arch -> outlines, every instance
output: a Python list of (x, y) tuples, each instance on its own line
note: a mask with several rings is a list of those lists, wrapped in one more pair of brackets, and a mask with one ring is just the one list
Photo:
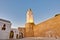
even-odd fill
[(14, 37), (14, 33), (15, 32), (11, 31), (10, 32), (9, 38), (13, 38)]
[(16, 35), (16, 39), (18, 39), (19, 38), (17, 33)]
[(23, 38), (23, 33), (22, 32), (19, 34), (19, 38)]

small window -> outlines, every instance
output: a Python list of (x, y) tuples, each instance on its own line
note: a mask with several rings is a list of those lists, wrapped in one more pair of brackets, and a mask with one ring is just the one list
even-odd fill
[(6, 30), (6, 25), (4, 24), (2, 28), (2, 30)]

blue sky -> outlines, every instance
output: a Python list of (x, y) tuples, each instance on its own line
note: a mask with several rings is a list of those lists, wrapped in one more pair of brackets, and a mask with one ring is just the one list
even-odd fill
[(34, 21), (36, 25), (37, 24), (46, 20), (52, 17), (54, 17), (55, 14), (60, 13), (60, 0), (0, 0), (0, 18), (4, 19), (9, 20), (12, 22), (12, 27), (14, 28), (19, 27), (23, 27), (25, 25), (26, 21), (26, 13), (27, 9), (31, 8), (33, 12), (34, 17)]

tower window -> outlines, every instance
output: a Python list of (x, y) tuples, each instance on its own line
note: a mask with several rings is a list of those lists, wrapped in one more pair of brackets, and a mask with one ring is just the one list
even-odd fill
[(6, 25), (4, 24), (2, 28), (2, 30), (6, 30)]

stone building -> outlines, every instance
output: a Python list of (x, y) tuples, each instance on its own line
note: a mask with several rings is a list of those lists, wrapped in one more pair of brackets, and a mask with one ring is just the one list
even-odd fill
[[(30, 9), (27, 10), (27, 14), (26, 14), (26, 23), (24, 28), (21, 28), (21, 27), (18, 28), (19, 31), (22, 32), (23, 34), (22, 36), (24, 36), (24, 37), (34, 37), (34, 31), (33, 28), (35, 24), (34, 25), (33, 14), (32, 14), (32, 10)], [(22, 30), (24, 30), (22, 31)], [(25, 31), (23, 32), (23, 31)]]
[[(10, 34), (9, 38), (18, 39), (19, 39), (19, 33), (18, 29), (14, 28), (11, 28), (10, 33)], [(12, 34), (12, 35), (11, 36), (11, 34)]]
[(23, 28), (19, 27), (18, 30), (19, 30), (20, 38), (26, 37), (25, 36), (25, 28)]
[[(33, 20), (32, 10), (30, 9), (27, 11), (27, 15), (26, 15), (27, 17), (26, 17), (27, 19), (26, 19), (26, 23), (24, 28), (22, 28), (22, 30), (21, 30), (21, 28), (18, 28), (20, 32), (21, 31), (22, 33), (26, 33), (24, 34), (24, 37), (55, 37), (55, 38), (60, 37), (60, 14), (58, 14), (53, 17), (45, 21), (35, 25), (34, 20)], [(24, 30), (22, 31), (22, 30)], [(23, 32), (24, 31), (24, 32)]]
[(58, 16), (55, 16), (41, 23), (37, 24), (34, 28), (34, 36), (39, 37), (37, 36), (46, 37), (60, 37), (60, 15), (56, 15)]
[(12, 28), (11, 29), (11, 24), (13, 24), (9, 21), (4, 19), (0, 19), (0, 39), (11, 39), (9, 38), (15, 39), (19, 39), (19, 33), (18, 29)]

